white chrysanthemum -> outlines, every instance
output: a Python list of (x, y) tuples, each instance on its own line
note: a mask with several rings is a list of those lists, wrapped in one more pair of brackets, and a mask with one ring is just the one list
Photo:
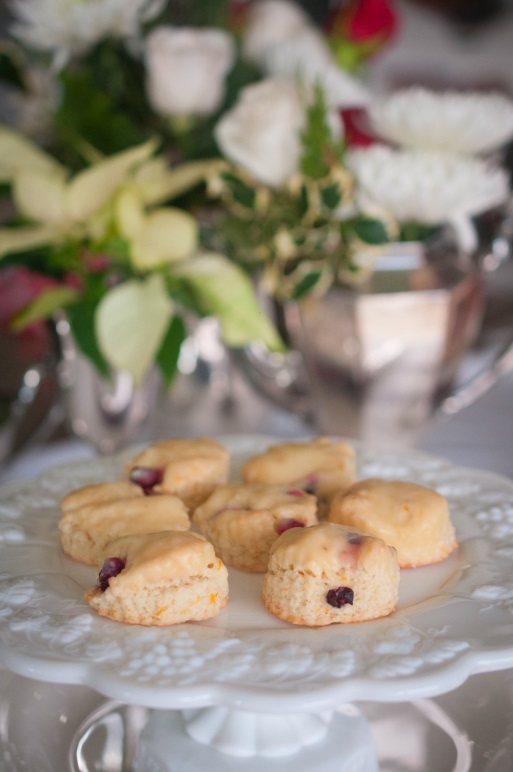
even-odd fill
[(348, 151), (346, 158), (348, 166), (355, 174), (363, 204), (367, 202), (383, 206), (401, 223), (410, 222), (438, 225), (478, 214), (504, 203), (509, 194), (507, 174), (500, 168), (492, 167), (482, 160), (433, 151), (403, 151), (376, 144), (364, 149)]
[(513, 136), (513, 101), (505, 96), (495, 93), (461, 92), (449, 91), (437, 93), (418, 86), (396, 92), (369, 108), (373, 127), (380, 136), (403, 146), (425, 150), (437, 150), (465, 154), (484, 154), (500, 148)]
[(12, 0), (12, 10), (16, 21), (11, 30), (13, 35), (24, 44), (37, 50), (53, 53), (55, 66), (61, 69), (72, 55), (83, 54), (99, 41), (108, 37), (130, 38), (139, 35), (140, 24), (156, 16), (165, 5), (166, 0)]

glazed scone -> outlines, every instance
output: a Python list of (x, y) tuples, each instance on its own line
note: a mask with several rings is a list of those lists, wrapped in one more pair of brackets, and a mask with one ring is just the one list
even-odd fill
[(226, 564), (246, 572), (266, 572), (270, 547), (280, 534), (289, 528), (309, 526), (317, 523), (316, 511), (317, 505), (315, 497), (297, 489), (291, 489), (281, 486), (271, 486), (260, 483), (251, 484), (229, 484), (218, 488), (193, 514), (193, 521), (208, 540), (212, 542), (216, 552)]
[(208, 497), (215, 488), (228, 480), (230, 459), (228, 451), (215, 440), (204, 438), (196, 439), (177, 439), (160, 441), (152, 444), (129, 462), (126, 467), (127, 478), (141, 486), (145, 492), (170, 493), (182, 499), (188, 508), (192, 510)]
[(163, 533), (127, 536), (113, 541), (107, 546), (100, 568), (98, 584), (86, 593), (86, 601), (101, 615), (125, 623), (149, 626), (162, 626), (207, 619), (217, 615), (228, 599), (228, 574), (223, 562), (216, 556), (212, 545), (201, 535), (189, 532), (168, 531)]
[(59, 522), (59, 528), (61, 532), (61, 541), (64, 552), (75, 560), (91, 565), (96, 565), (100, 559), (107, 544), (114, 539), (125, 535), (149, 533), (172, 530), (189, 530), (190, 521), (186, 507), (178, 497), (168, 494), (156, 496), (147, 496), (143, 495), (91, 503), (64, 513)]
[(444, 559), (458, 547), (446, 498), (434, 490), (412, 482), (402, 481), (390, 481), (377, 478), (372, 478), (357, 483), (335, 497), (332, 503), (328, 519), (332, 522), (340, 523), (380, 537), (387, 543), (397, 548), (400, 568), (416, 567), (438, 562)]
[(356, 479), (356, 458), (354, 449), (344, 441), (333, 441), (324, 436), (308, 442), (294, 443), (282, 443), (272, 446), (262, 453), (255, 456), (247, 461), (242, 468), (242, 479), (246, 482), (260, 482), (270, 484), (285, 484), (300, 488), (317, 496), (319, 503), (320, 514), (326, 514), (330, 502), (338, 491), (347, 489)]
[(382, 540), (333, 523), (325, 522), (307, 529), (290, 529), (272, 545), (268, 570), (263, 580), (262, 597), (266, 608), (277, 617), (294, 624), (312, 626), (321, 626), (337, 623), (359, 622), (386, 616), (394, 610), (398, 600), (399, 570), (396, 551)]
[(70, 492), (61, 501), (61, 508), (64, 513), (73, 511), (87, 505), (96, 504), (101, 504), (111, 501), (133, 497), (140, 497), (144, 495), (142, 488), (135, 484), (124, 481), (115, 481), (83, 486)]

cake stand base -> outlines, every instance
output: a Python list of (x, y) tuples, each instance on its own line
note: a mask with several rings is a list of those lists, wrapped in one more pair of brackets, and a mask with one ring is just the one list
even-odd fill
[(206, 768), (211, 772), (261, 772), (263, 763), (267, 772), (280, 771), (309, 772), (313, 769), (323, 772), (378, 772), (377, 758), (368, 721), (356, 707), (349, 705), (338, 708), (336, 713), (328, 712), (312, 714), (262, 714), (217, 707), (188, 711), (156, 711), (109, 701), (91, 713), (78, 729), (71, 744), (69, 763), (73, 772), (92, 772), (99, 769), (139, 772), (192, 772)]

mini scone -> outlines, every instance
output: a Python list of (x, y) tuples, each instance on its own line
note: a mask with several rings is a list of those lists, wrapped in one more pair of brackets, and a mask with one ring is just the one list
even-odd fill
[(317, 523), (316, 511), (317, 505), (315, 497), (297, 489), (254, 483), (252, 484), (229, 484), (218, 488), (193, 514), (193, 521), (208, 540), (212, 542), (216, 552), (226, 564), (246, 572), (266, 572), (270, 547), (280, 534), (289, 528), (310, 526)]
[(140, 486), (126, 481), (115, 481), (83, 486), (70, 492), (61, 501), (61, 508), (64, 513), (73, 511), (87, 505), (96, 504), (102, 504), (112, 500), (124, 499), (132, 497), (142, 497), (144, 493)]
[(186, 507), (178, 497), (168, 494), (157, 496), (138, 496), (112, 500), (100, 503), (96, 502), (65, 512), (59, 522), (59, 528), (61, 532), (61, 541), (64, 552), (75, 560), (95, 566), (100, 559), (106, 546), (111, 540), (125, 535), (151, 533), (160, 531), (177, 530), (184, 531), (190, 529), (190, 521)]
[(262, 597), (266, 608), (277, 617), (294, 624), (312, 626), (321, 626), (337, 623), (359, 622), (386, 616), (394, 610), (398, 600), (399, 570), (396, 551), (382, 540), (333, 523), (325, 522), (307, 529), (290, 529), (272, 545), (268, 570), (263, 580)]
[(228, 478), (230, 460), (228, 451), (216, 441), (208, 438), (178, 439), (160, 441), (150, 445), (126, 465), (126, 474), (129, 479), (141, 486), (144, 492), (169, 493), (176, 495), (183, 500), (187, 507), (192, 510), (208, 497), (217, 486), (226, 482)]
[(326, 514), (330, 502), (338, 491), (347, 489), (356, 479), (356, 458), (354, 449), (344, 441), (333, 441), (324, 436), (308, 442), (296, 443), (283, 443), (272, 446), (262, 453), (255, 456), (247, 461), (242, 468), (242, 479), (246, 482), (262, 482), (270, 484), (288, 484), (316, 495), (319, 502), (320, 514)]
[(332, 522), (341, 523), (380, 537), (397, 549), (400, 568), (421, 566), (441, 561), (458, 547), (446, 498), (434, 490), (412, 482), (402, 481), (389, 481), (377, 478), (372, 478), (357, 483), (335, 497), (332, 503), (328, 519)]
[(217, 615), (228, 599), (228, 574), (223, 562), (216, 556), (212, 545), (201, 535), (189, 532), (169, 531), (162, 533), (127, 536), (113, 541), (107, 546), (103, 561), (100, 567), (98, 584), (86, 593), (86, 601), (101, 615), (124, 623), (150, 626), (162, 626), (207, 619)]

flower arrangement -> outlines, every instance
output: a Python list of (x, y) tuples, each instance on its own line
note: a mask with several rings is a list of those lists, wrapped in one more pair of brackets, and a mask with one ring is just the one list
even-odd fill
[[(258, 272), (264, 290), (279, 301), (298, 300), (309, 292), (324, 292), (334, 281), (347, 279), (356, 269), (355, 256), (363, 245), (382, 243), (389, 239), (384, 221), (365, 214), (365, 210), (356, 206), (354, 178), (344, 164), (344, 147), (335, 121), (331, 120), (322, 89), (318, 87), (313, 101), (308, 100), (292, 80), (270, 78), (246, 89), (235, 107), (224, 115), (217, 127), (217, 138), (224, 155), (233, 162), (232, 167), (216, 169), (210, 179), (210, 191), (222, 199), (224, 215), (218, 223), (216, 233), (227, 253), (253, 273)], [(278, 104), (280, 109), (267, 109), (270, 104)]]
[(281, 347), (279, 338), (259, 308), (246, 275), (223, 256), (201, 249), (198, 221), (190, 213), (167, 202), (199, 182), (216, 162), (182, 164), (172, 169), (156, 151), (154, 140), (94, 162), (75, 174), (13, 130), (0, 130), (0, 178), (11, 187), (15, 216), (9, 224), (0, 229), (0, 255), (4, 265), (23, 264), (53, 280), (34, 300), (15, 317), (14, 325), (17, 330), (65, 308), (77, 346), (106, 377), (112, 367), (126, 371), (138, 382), (155, 363), (169, 385), (174, 377), (180, 347), (186, 335), (185, 310), (217, 316), (226, 344), (237, 346), (256, 338), (264, 340), (272, 349)]
[[(164, 0), (14, 0), (11, 35), (0, 50), (0, 78), (7, 93), (0, 131), (0, 173), (5, 201), (13, 216), (0, 230), (1, 266), (23, 265), (33, 271), (38, 296), (14, 317), (16, 330), (65, 308), (77, 344), (104, 375), (113, 367), (125, 369), (138, 381), (155, 362), (169, 384), (173, 379), (188, 312), (217, 315), (226, 343), (236, 346), (256, 337), (275, 350), (282, 343), (260, 310), (244, 269), (260, 272), (265, 290), (281, 300), (296, 299), (310, 291), (321, 291), (354, 267), (353, 255), (359, 244), (378, 242), (388, 237), (382, 223), (359, 206), (353, 176), (345, 164), (340, 111), (368, 106), (371, 96), (362, 81), (340, 65), (342, 37), (362, 61), (392, 34), (391, 11), (384, 16), (387, 28), (363, 33), (358, 16), (370, 0), (351, 3), (351, 12), (332, 20), (326, 34), (292, 0), (263, 0), (251, 3), (222, 0), (175, 3)], [(386, 0), (377, 3), (389, 10)]]

